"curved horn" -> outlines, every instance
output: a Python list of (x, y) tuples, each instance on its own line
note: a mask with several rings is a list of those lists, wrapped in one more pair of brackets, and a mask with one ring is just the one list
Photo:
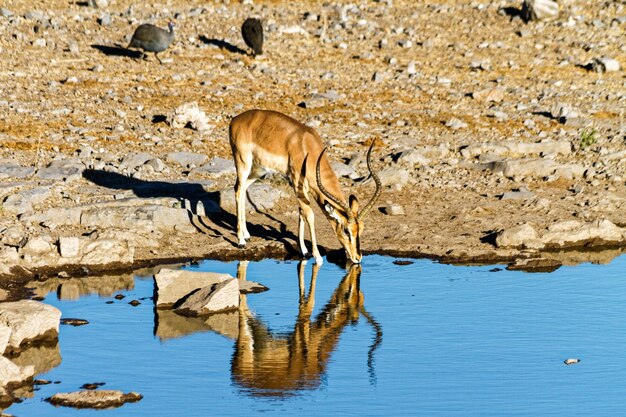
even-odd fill
[(362, 209), (357, 216), (357, 220), (362, 220), (365, 215), (369, 212), (380, 195), (382, 189), (382, 185), (380, 180), (376, 173), (373, 170), (371, 166), (371, 153), (375, 143), (375, 140), (373, 140), (367, 153), (367, 166), (370, 173), (376, 185), (376, 188), (373, 196), (369, 202)]
[(325, 146), (323, 150), (320, 154), (317, 161), (316, 168), (316, 178), (318, 187), (322, 194), (331, 201), (343, 210), (347, 214), (349, 219), (352, 220), (353, 216), (348, 206), (336, 197), (331, 194), (322, 184), (320, 170), (320, 163), (323, 156), (327, 149)]

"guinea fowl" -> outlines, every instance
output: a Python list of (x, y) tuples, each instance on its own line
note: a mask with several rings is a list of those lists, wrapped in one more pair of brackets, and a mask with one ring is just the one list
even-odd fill
[(244, 22), (241, 28), (243, 38), (247, 46), (253, 50), (253, 54), (254, 56), (262, 54), (263, 40), (263, 28), (260, 20), (255, 18), (247, 18)]
[(136, 29), (128, 46), (128, 48), (138, 48), (144, 50), (143, 55), (145, 58), (145, 52), (154, 52), (156, 58), (162, 65), (162, 63), (157, 54), (167, 49), (174, 39), (174, 23), (169, 21), (168, 26), (169, 31), (167, 31), (151, 24), (142, 24)]

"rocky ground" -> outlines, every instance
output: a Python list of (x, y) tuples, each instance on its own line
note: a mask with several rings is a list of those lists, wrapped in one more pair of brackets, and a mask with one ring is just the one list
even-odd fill
[[(296, 255), (297, 212), (295, 199), (285, 179), (269, 178), (250, 190), (252, 240), (245, 252), (236, 248), (232, 165), (227, 133), (230, 118), (250, 108), (267, 108), (284, 112), (317, 129), (327, 143), (344, 189), (367, 201), (375, 186), (366, 178), (364, 152), (372, 139), (377, 139), (374, 162), (386, 187), (367, 220), (362, 245), (364, 252), (439, 259), (448, 262), (494, 262), (541, 256), (559, 258), (558, 262), (605, 261), (621, 254), (626, 242), (626, 60), (626, 3), (622, 0), (592, 2), (581, 0), (560, 1), (561, 11), (554, 19), (522, 20), (520, 1), (391, 1), (327, 2), (309, 1), (209, 2), (170, 0), (163, 3), (130, 5), (118, 0), (87, 2), (9, 0), (2, 3), (0, 14), (0, 266), (6, 297), (16, 297), (23, 278), (87, 274), (178, 259), (283, 257)], [(147, 21), (163, 27), (174, 20), (177, 38), (158, 63), (152, 54), (145, 60), (125, 48), (136, 26)], [(245, 18), (254, 15), (263, 18), (266, 40), (262, 57), (250, 57), (238, 29)], [(318, 210), (317, 236), (325, 252), (333, 256), (340, 245)], [(554, 250), (591, 246), (618, 248), (596, 254), (554, 254)]]

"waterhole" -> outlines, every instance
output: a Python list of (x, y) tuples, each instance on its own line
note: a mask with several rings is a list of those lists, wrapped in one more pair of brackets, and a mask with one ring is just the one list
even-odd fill
[[(366, 255), (362, 267), (346, 269), (326, 262), (320, 269), (312, 263), (267, 260), (247, 263), (246, 279), (263, 283), (270, 291), (244, 296), (239, 311), (202, 318), (187, 318), (154, 308), (154, 282), (151, 276), (134, 275), (46, 281), (35, 292), (62, 311), (63, 317), (86, 320), (89, 324), (61, 326), (58, 346), (41, 350), (42, 373), (35, 377), (57, 383), (37, 386), (31, 397), (5, 411), (18, 416), (216, 416), (283, 415), (395, 416), (434, 415), (620, 415), (626, 407), (626, 256), (621, 256), (607, 265), (583, 264), (573, 267), (564, 266), (552, 273), (529, 273), (505, 270), (496, 266), (449, 266), (426, 260), (393, 263), (398, 259)], [(56, 408), (42, 400), (56, 393), (76, 391), (85, 383), (105, 383), (100, 388), (142, 393), (142, 401), (103, 411)], [(234, 262), (205, 261), (185, 269), (235, 274), (245, 266)], [(563, 362), (568, 359), (581, 360), (568, 366)]]

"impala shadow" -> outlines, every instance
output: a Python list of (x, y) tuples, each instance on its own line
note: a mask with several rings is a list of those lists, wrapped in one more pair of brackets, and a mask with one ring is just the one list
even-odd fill
[[(200, 232), (209, 234), (215, 237), (221, 237), (236, 247), (237, 243), (235, 233), (237, 221), (236, 216), (220, 208), (220, 196), (218, 191), (206, 191), (202, 184), (185, 182), (146, 181), (102, 170), (86, 169), (82, 174), (85, 179), (96, 185), (115, 190), (131, 190), (135, 196), (146, 199), (167, 197), (179, 200), (183, 208), (187, 209), (191, 224)], [(248, 228), (252, 235), (263, 239), (282, 243), (289, 255), (297, 253), (294, 245), (297, 240), (295, 235), (288, 231), (285, 224), (272, 217), (272, 220), (279, 222), (279, 228), (268, 225), (258, 225), (248, 222)], [(204, 214), (198, 209), (203, 208)], [(293, 240), (293, 244), (288, 239)]]

